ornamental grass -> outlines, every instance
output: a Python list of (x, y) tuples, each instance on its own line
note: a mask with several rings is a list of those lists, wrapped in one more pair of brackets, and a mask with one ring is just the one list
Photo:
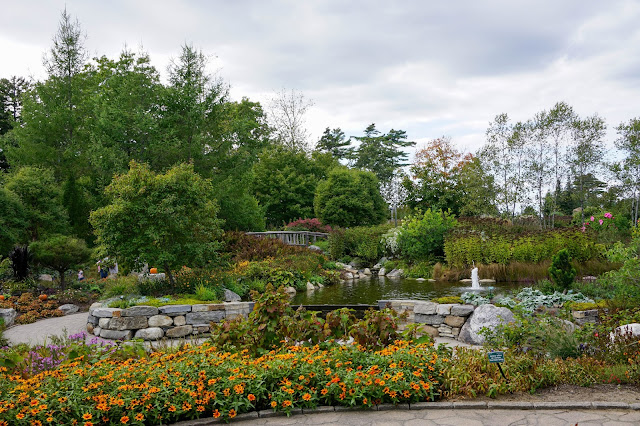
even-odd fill
[(293, 409), (312, 408), (320, 405), (369, 406), (385, 403), (411, 403), (438, 399), (442, 370), (450, 361), (445, 350), (435, 348), (429, 343), (414, 345), (398, 341), (380, 351), (369, 351), (356, 345), (334, 345), (327, 348), (289, 346), (255, 357), (242, 353), (218, 352), (217, 348), (209, 343), (194, 347), (187, 345), (173, 353), (156, 352), (147, 356), (122, 359), (108, 358), (91, 363), (84, 357), (32, 376), (12, 374), (4, 367), (0, 367), (0, 425), (67, 424), (97, 425), (104, 424), (165, 424), (182, 420), (209, 417), (231, 419), (240, 413), (263, 409), (271, 409), (289, 414)]

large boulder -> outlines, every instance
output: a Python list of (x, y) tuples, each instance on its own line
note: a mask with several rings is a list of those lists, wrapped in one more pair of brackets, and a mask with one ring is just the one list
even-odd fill
[(12, 308), (7, 308), (9, 309), (0, 309), (0, 317), (4, 320), (4, 324), (6, 328), (14, 324), (14, 322), (17, 316), (17, 312)]
[(623, 336), (636, 337), (640, 337), (640, 323), (629, 323), (631, 324), (622, 325), (616, 328), (614, 332), (610, 333), (610, 338), (613, 343), (617, 339)]
[(232, 302), (241, 301), (241, 297), (236, 293), (230, 290), (226, 289), (225, 289), (224, 293), (224, 297), (226, 302)]
[(494, 329), (499, 325), (514, 322), (515, 319), (513, 313), (507, 308), (501, 307), (497, 307), (491, 304), (486, 304), (477, 307), (461, 329), (458, 339), (465, 343), (476, 345), (482, 345), (485, 341), (485, 337), (481, 333), (482, 329), (486, 328), (490, 330)]
[(77, 305), (73, 304), (64, 304), (57, 308), (65, 314), (63, 315), (67, 315), (71, 314), (76, 313), (79, 311), (79, 307)]

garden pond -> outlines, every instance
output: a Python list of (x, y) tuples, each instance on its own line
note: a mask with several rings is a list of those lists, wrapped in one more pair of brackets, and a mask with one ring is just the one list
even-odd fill
[[(300, 292), (296, 294), (292, 300), (292, 305), (314, 305), (329, 304), (333, 305), (350, 304), (361, 304), (376, 305), (378, 300), (400, 299), (429, 300), (446, 296), (460, 296), (463, 292), (471, 291), (471, 283), (461, 282), (443, 282), (421, 281), (409, 278), (393, 279), (382, 277), (372, 276), (372, 277), (346, 281), (337, 285), (321, 288), (314, 291)], [(520, 282), (500, 282), (482, 285), (481, 290), (473, 290), (485, 295), (491, 291), (496, 295), (521, 288), (532, 284)]]

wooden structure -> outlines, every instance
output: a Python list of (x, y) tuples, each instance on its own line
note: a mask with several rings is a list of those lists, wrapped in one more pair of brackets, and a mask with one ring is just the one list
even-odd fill
[(284, 243), (288, 245), (301, 246), (307, 246), (316, 242), (317, 238), (327, 238), (329, 234), (325, 233), (305, 231), (271, 231), (267, 232), (247, 232), (246, 235), (253, 235), (258, 237), (279, 238)]

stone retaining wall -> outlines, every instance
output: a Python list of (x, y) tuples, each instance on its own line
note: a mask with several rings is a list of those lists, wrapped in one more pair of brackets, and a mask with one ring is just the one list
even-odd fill
[(106, 339), (123, 340), (133, 339), (156, 340), (163, 338), (177, 338), (206, 333), (210, 332), (210, 323), (216, 323), (228, 318), (247, 317), (253, 308), (254, 302), (232, 302), (228, 303), (184, 305), (169, 305), (160, 307), (144, 306), (134, 306), (126, 309), (110, 308), (100, 303), (95, 303), (90, 307), (87, 323), (87, 331), (92, 334)]
[(380, 300), (378, 303), (380, 309), (390, 307), (400, 313), (405, 312), (408, 314), (406, 323), (417, 323), (424, 324), (423, 331), (434, 337), (447, 337), (457, 339), (461, 329), (469, 317), (474, 311), (475, 307), (473, 305), (459, 304), (440, 304), (428, 301), (410, 300)]

